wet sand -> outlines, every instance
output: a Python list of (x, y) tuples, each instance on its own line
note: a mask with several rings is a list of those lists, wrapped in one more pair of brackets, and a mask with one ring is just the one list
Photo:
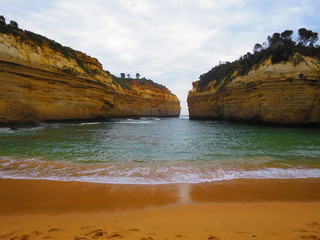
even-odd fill
[(0, 179), (0, 239), (71, 239), (75, 240), (96, 239), (136, 239), (140, 240), (173, 239), (270, 239), (320, 239), (320, 179), (255, 180), (236, 180), (211, 183), (192, 184), (156, 185), (118, 185), (93, 183)]

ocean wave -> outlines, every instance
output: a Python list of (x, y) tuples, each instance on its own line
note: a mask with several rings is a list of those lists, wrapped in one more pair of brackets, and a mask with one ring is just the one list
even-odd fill
[(210, 182), (237, 179), (280, 179), (303, 178), (320, 178), (320, 168), (276, 168), (272, 167), (251, 169), (214, 167), (206, 165), (203, 166), (199, 165), (164, 164), (160, 165), (154, 164), (146, 164), (142, 165), (130, 164), (76, 164), (68, 162), (54, 161), (54, 162), (37, 159), (17, 159), (2, 157), (0, 160), (0, 178), (21, 179), (42, 179), (47, 180), (70, 181), (92, 182), (103, 183), (128, 184), (162, 184), (185, 183), (193, 183)]
[(119, 119), (114, 121), (115, 124), (152, 124), (156, 123), (161, 120), (160, 118), (152, 117), (142, 117), (138, 119), (129, 119), (131, 118), (122, 120)]
[(128, 121), (124, 121), (114, 122), (117, 124), (154, 124), (157, 123), (153, 121), (141, 120), (134, 120), (130, 121), (126, 120)]
[(0, 133), (13, 133), (16, 131), (11, 129), (11, 128), (0, 128)]
[(103, 123), (101, 122), (86, 122), (84, 123), (80, 123), (79, 126), (88, 125), (97, 125)]

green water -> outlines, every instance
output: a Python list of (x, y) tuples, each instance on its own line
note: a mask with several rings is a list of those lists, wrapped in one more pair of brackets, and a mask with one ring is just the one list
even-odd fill
[(14, 131), (7, 129), (0, 130), (0, 177), (13, 178), (32, 178), (117, 183), (152, 183), (198, 182), (237, 178), (291, 178), (320, 177), (320, 129), (314, 128), (280, 128), (264, 126), (255, 126), (215, 121), (192, 121), (185, 118), (159, 119), (153, 118), (143, 118), (138, 120), (122, 119), (98, 123), (68, 124), (44, 124), (39, 127)]

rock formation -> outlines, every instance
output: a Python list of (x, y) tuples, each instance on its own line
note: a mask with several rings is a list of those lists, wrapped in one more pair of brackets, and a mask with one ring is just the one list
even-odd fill
[(131, 116), (132, 117), (148, 116), (167, 117), (177, 117), (180, 113), (180, 104), (178, 98), (166, 88), (149, 80), (120, 79), (111, 75), (108, 71), (104, 71), (101, 64), (98, 60), (83, 53), (61, 45), (40, 35), (9, 26), (2, 22), (0, 22), (0, 125), (10, 125), (16, 123), (35, 123), (48, 120), (84, 120), (88, 119)]
[(193, 89), (189, 92), (188, 99), (190, 118), (224, 119), (229, 120), (237, 120), (254, 121), (270, 123), (297, 124), (320, 124), (320, 62), (318, 58), (308, 57), (296, 53), (290, 61), (273, 64), (270, 58), (243, 76), (237, 76), (236, 72), (233, 73), (235, 77), (230, 81), (218, 86), (215, 85), (215, 79), (213, 79), (203, 91), (199, 86), (199, 81), (193, 84)]
[(271, 36), (268, 36), (268, 46), (264, 42), (265, 48), (260, 44), (255, 45), (253, 54), (248, 53), (239, 59), (231, 63), (227, 62), (221, 64), (215, 67), (208, 72), (200, 76), (200, 80), (193, 83), (193, 89), (189, 92), (188, 99), (189, 114), (191, 119), (219, 119), (241, 121), (263, 122), (264, 123), (300, 125), (303, 124), (320, 125), (320, 46), (313, 46), (318, 39), (318, 33), (313, 32), (302, 27), (299, 31), (299, 37), (296, 42), (292, 40), (293, 31), (287, 30), (282, 33), (275, 33)]

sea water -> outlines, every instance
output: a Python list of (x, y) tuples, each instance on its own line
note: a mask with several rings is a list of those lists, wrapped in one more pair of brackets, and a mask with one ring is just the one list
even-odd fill
[(320, 178), (320, 128), (287, 128), (241, 124), (219, 121), (201, 121), (189, 120), (186, 115), (179, 118), (164, 118), (116, 119), (104, 122), (43, 124), (38, 127), (26, 129), (12, 130), (5, 128), (0, 129), (0, 177), (18, 179), (44, 179), (64, 181), (76, 181), (129, 184), (197, 183), (242, 178)]

